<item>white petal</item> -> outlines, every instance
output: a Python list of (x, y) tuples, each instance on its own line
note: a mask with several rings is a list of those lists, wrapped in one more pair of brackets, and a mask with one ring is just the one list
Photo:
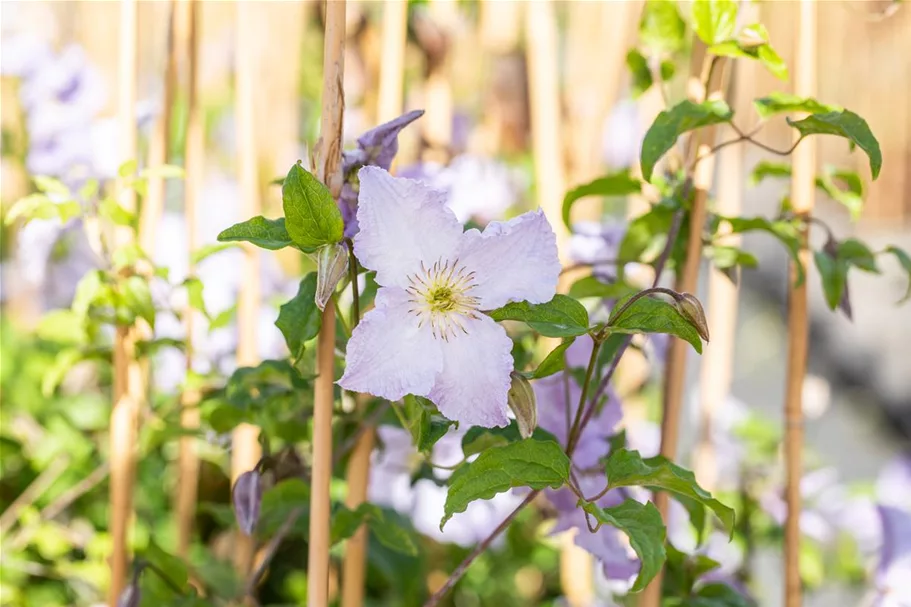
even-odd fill
[(460, 320), (467, 332), (457, 331), (448, 337), (448, 341), (440, 341), (443, 358), (443, 368), (430, 394), (430, 398), (438, 407), (443, 415), (464, 425), (477, 425), (485, 427), (506, 426), (509, 421), (507, 417), (507, 393), (511, 383), (510, 374), (513, 368), (512, 343), (504, 330), (486, 315), (480, 315), (476, 320), (464, 317)]
[(511, 301), (527, 300), (532, 303), (548, 302), (554, 296), (561, 267), (557, 255), (556, 237), (542, 210), (522, 214), (507, 222), (491, 222), (482, 233), (476, 230), (466, 231), (460, 244), (458, 258), (467, 269), (474, 272), (476, 287), (471, 291), (471, 295), (480, 299), (480, 309), (487, 310), (498, 308)]
[(454, 254), (462, 233), (462, 227), (451, 210), (446, 205), (446, 195), (417, 181), (393, 177), (386, 171), (377, 167), (368, 166), (361, 169), (358, 174), (360, 182), (357, 217), (360, 229), (354, 241), (354, 252), (363, 266), (377, 272), (376, 278), (378, 285), (408, 287), (407, 276), (419, 270), (422, 261), (428, 266), (441, 259), (445, 261)]
[(397, 288), (381, 288), (377, 294), (375, 308), (367, 313), (355, 329), (347, 347), (345, 374), (338, 382), (344, 389), (370, 394), (390, 400), (397, 400), (408, 394), (427, 396), (434, 384), (434, 379), (442, 368), (442, 358), (439, 343), (433, 336), (429, 326), (419, 328), (417, 317), (408, 311), (411, 305), (405, 292)]

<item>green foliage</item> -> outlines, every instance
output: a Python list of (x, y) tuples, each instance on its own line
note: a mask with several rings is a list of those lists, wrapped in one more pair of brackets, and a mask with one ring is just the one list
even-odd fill
[(901, 266), (908, 276), (909, 282), (908, 288), (901, 301), (902, 302), (908, 301), (911, 297), (911, 256), (909, 256), (907, 252), (895, 246), (889, 246), (886, 250), (887, 253), (894, 255), (899, 262)]
[(738, 8), (736, 0), (698, 0), (692, 3), (692, 18), (694, 31), (705, 44), (712, 45), (720, 43), (730, 38), (734, 33)]
[(509, 303), (498, 309), (488, 312), (489, 316), (496, 321), (512, 320), (524, 322), (543, 336), (552, 337), (571, 337), (581, 335), (588, 332), (589, 324), (588, 313), (582, 305), (571, 297), (558, 294), (549, 302), (541, 304), (531, 304), (525, 301)]
[(674, 53), (681, 50), (685, 43), (686, 24), (680, 15), (675, 0), (647, 0), (644, 7), (639, 27), (639, 39), (646, 48), (653, 52)]
[(314, 338), (318, 335), (321, 325), (322, 315), (314, 300), (316, 294), (317, 280), (317, 272), (311, 272), (301, 280), (297, 294), (290, 300), (281, 306), (278, 317), (275, 323), (283, 335), (295, 364), (303, 357), (306, 342)]
[[(580, 501), (580, 506), (598, 522), (598, 528), (603, 523), (621, 530), (629, 537), (630, 545), (639, 557), (641, 564), (640, 571), (630, 591), (638, 592), (644, 589), (660, 570), (666, 558), (665, 543), (666, 530), (659, 511), (651, 502), (643, 504), (630, 499), (617, 506), (602, 508), (591, 502)], [(583, 529), (580, 533), (588, 532)]]
[(418, 554), (418, 550), (410, 534), (392, 520), (388, 520), (382, 509), (375, 505), (366, 502), (359, 505), (357, 509), (353, 511), (341, 505), (332, 516), (330, 537), (333, 544), (337, 543), (352, 536), (362, 524), (366, 523), (379, 541), (389, 549), (408, 555), (414, 556)]
[(608, 487), (613, 488), (631, 486), (643, 486), (655, 490), (663, 490), (698, 502), (712, 511), (720, 520), (729, 534), (733, 535), (734, 525), (734, 510), (724, 505), (699, 486), (692, 472), (681, 467), (660, 456), (643, 459), (638, 451), (621, 449), (611, 453), (606, 463), (605, 471), (608, 479)]
[(626, 59), (626, 63), (632, 79), (631, 86), (631, 93), (633, 98), (637, 99), (653, 85), (653, 76), (646, 57), (636, 49), (631, 49), (627, 54)]
[(344, 226), (341, 213), (327, 188), (298, 163), (292, 166), (282, 185), (282, 199), (287, 231), (292, 241), (302, 250), (312, 251), (322, 245), (342, 241)]
[[(815, 179), (816, 187), (830, 198), (846, 207), (850, 213), (853, 220), (859, 219), (863, 206), (864, 187), (863, 182), (858, 174), (853, 171), (826, 166), (821, 175), (817, 175)], [(767, 177), (778, 178), (791, 178), (791, 165), (767, 161), (762, 161), (755, 166), (751, 175), (751, 184), (756, 185)]]
[(604, 299), (617, 299), (624, 298), (636, 292), (636, 289), (628, 284), (621, 281), (604, 282), (594, 275), (588, 275), (578, 280), (570, 287), (569, 296), (578, 299), (593, 297)]
[(462, 468), (452, 477), (444, 508), (445, 513), (440, 524), (441, 529), (453, 514), (465, 511), (469, 503), (478, 499), (489, 499), (498, 493), (517, 487), (529, 487), (533, 489), (560, 488), (569, 478), (570, 461), (559, 445), (552, 441), (540, 441), (532, 438), (501, 446), (491, 447), (482, 452), (475, 461)]
[(711, 100), (700, 103), (684, 100), (673, 107), (660, 113), (648, 130), (643, 140), (640, 159), (643, 177), (647, 180), (651, 180), (654, 167), (662, 156), (673, 147), (679, 137), (688, 132), (707, 126), (729, 122), (734, 113), (724, 100)]
[(842, 108), (834, 105), (822, 103), (813, 98), (807, 98), (785, 93), (771, 93), (770, 95), (753, 100), (756, 111), (764, 119), (780, 113), (796, 113), (800, 112), (812, 114), (839, 112)]
[(763, 231), (775, 237), (785, 248), (797, 268), (797, 276), (796, 285), (802, 284), (805, 279), (805, 270), (799, 258), (798, 252), (800, 246), (798, 225), (796, 221), (783, 219), (769, 219), (762, 217), (722, 217), (717, 218), (728, 223), (733, 233), (741, 233), (753, 231)]
[(419, 451), (429, 452), (438, 440), (444, 436), (455, 422), (448, 420), (440, 415), (435, 405), (425, 398), (408, 394), (404, 399), (404, 411), (406, 420), (408, 424), (407, 428), (412, 435), (413, 443)]
[(564, 369), (565, 367), (565, 353), (575, 340), (573, 336), (565, 339), (549, 353), (533, 372), (529, 375), (529, 379), (539, 379), (550, 376)]
[(767, 30), (762, 24), (756, 23), (743, 28), (736, 39), (729, 39), (709, 46), (708, 51), (719, 56), (757, 60), (776, 77), (783, 80), (788, 80), (788, 70), (783, 60), (770, 44)]
[(562, 208), (562, 219), (568, 229), (572, 229), (570, 218), (572, 206), (580, 199), (589, 196), (599, 196), (622, 197), (641, 192), (642, 183), (631, 175), (625, 170), (598, 178), (588, 183), (579, 186), (567, 192), (564, 198)]
[(817, 134), (834, 135), (848, 139), (851, 144), (860, 147), (868, 156), (873, 179), (877, 178), (880, 172), (882, 164), (882, 157), (879, 144), (865, 120), (856, 114), (848, 110), (812, 114), (801, 120), (795, 121), (788, 119), (789, 124), (800, 132), (801, 137)]
[(702, 343), (699, 334), (690, 321), (683, 316), (674, 305), (662, 300), (645, 296), (637, 299), (627, 308), (618, 314), (616, 318), (612, 317), (608, 323), (608, 330), (617, 333), (664, 333), (678, 337), (690, 343), (698, 353), (702, 353)]
[(250, 219), (227, 228), (218, 235), (218, 241), (223, 242), (249, 242), (254, 245), (269, 250), (278, 250), (295, 244), (292, 240), (286, 228), (286, 218), (280, 218), (272, 220), (259, 216)]

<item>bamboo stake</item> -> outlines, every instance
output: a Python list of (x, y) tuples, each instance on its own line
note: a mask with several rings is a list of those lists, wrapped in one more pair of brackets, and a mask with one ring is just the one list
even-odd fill
[(556, 234), (561, 262), (567, 261), (566, 244), (568, 233), (562, 221), (562, 202), (565, 185), (565, 175), (562, 154), (561, 116), (557, 60), (558, 54), (557, 27), (553, 3), (549, 0), (542, 0), (526, 4), (526, 36), (533, 147), (538, 204), (544, 211)]
[[(788, 350), (785, 407), (785, 446), (787, 519), (785, 525), (785, 607), (801, 607), (802, 593), (799, 566), (801, 498), (800, 485), (802, 470), (803, 423), (802, 406), (802, 389), (806, 372), (808, 353), (808, 306), (806, 282), (796, 287), (797, 265), (791, 263), (788, 308)], [(817, 87), (816, 62), (817, 39), (816, 4), (811, 0), (803, 0), (799, 3), (797, 42), (794, 77), (794, 94), (811, 98), (815, 96)], [(794, 151), (792, 166), (791, 199), (794, 212), (800, 217), (809, 218), (813, 212), (815, 187), (816, 151), (815, 141), (811, 138), (803, 143)], [(799, 263), (805, 268), (809, 268), (808, 229), (805, 223), (800, 234)]]
[[(313, 426), (313, 444), (308, 571), (308, 607), (324, 607), (328, 606), (329, 576), (330, 484), (332, 472), (332, 425), (335, 331), (336, 325), (334, 302), (330, 299), (324, 310), (317, 344)], [(323, 77), (323, 96), (317, 177), (328, 186), (334, 198), (338, 197), (341, 187), (341, 154), (344, 101), (343, 90), (346, 0), (335, 0), (326, 2)]]
[[(178, 9), (176, 0), (169, 0), (168, 34), (162, 111), (160, 119), (156, 122), (149, 145), (149, 167), (156, 167), (166, 163), (168, 159), (169, 137), (171, 128), (172, 112), (177, 83), (177, 33)], [(148, 193), (143, 202), (140, 212), (140, 247), (150, 255), (154, 250), (157, 238), (157, 230), (163, 211), (165, 199), (165, 179), (158, 177), (151, 177), (148, 182)]]
[[(377, 122), (382, 123), (394, 118), (402, 113), (404, 61), (407, 27), (407, 3), (396, 0), (387, 0), (384, 4), (384, 10), (381, 42), (383, 60), (380, 64), (378, 110)], [(359, 607), (363, 604), (368, 537), (367, 528), (362, 526), (347, 542), (342, 572), (342, 607)], [(375, 438), (372, 426), (364, 431), (358, 439), (351, 453), (346, 474), (348, 489), (346, 505), (349, 509), (355, 509), (366, 500), (370, 471), (370, 460)], [(358, 406), (363, 411), (364, 399), (358, 398)], [(356, 325), (358, 318), (352, 319), (352, 327)]]
[[(108, 603), (111, 607), (115, 607), (126, 583), (129, 553), (128, 536), (133, 506), (133, 491), (136, 463), (134, 450), (137, 440), (137, 418), (140, 405), (144, 397), (143, 371), (135, 358), (135, 327), (117, 326), (113, 356), (114, 369), (113, 406), (110, 425), (110, 454), (111, 468), (110, 491), (112, 553), (111, 558), (111, 580)], [(138, 7), (135, 0), (122, 0), (120, 15), (118, 121), (121, 159), (125, 161), (135, 158), (137, 153), (137, 134), (135, 116), (137, 89)], [(120, 202), (127, 211), (136, 212), (135, 191), (120, 184)], [(118, 226), (114, 231), (117, 247), (129, 245), (135, 237), (130, 227)]]
[[(693, 199), (689, 217), (689, 229), (684, 266), (677, 273), (675, 289), (680, 292), (694, 292), (698, 285), (698, 278), (702, 257), (703, 240), (702, 236), (707, 213), (706, 204), (713, 177), (714, 157), (707, 154), (715, 140), (715, 127), (708, 127), (698, 131), (687, 146), (686, 165), (691, 167), (696, 158), (705, 156), (696, 166), (693, 176)], [(661, 430), (661, 455), (670, 459), (675, 459), (678, 447), (680, 417), (685, 381), (686, 359), (689, 345), (679, 339), (671, 338), (665, 368), (663, 400), (663, 414)], [(697, 41), (694, 45), (688, 94), (693, 101), (700, 102), (706, 99), (708, 88), (710, 97), (719, 97), (723, 92), (721, 73), (724, 60), (720, 58), (706, 59), (705, 46)], [(654, 579), (643, 594), (642, 607), (659, 607), (661, 599), (662, 570)], [(665, 492), (657, 492), (654, 501), (667, 525), (669, 500)], [(722, 63), (715, 71), (710, 68), (710, 61)]]
[[(237, 53), (236, 58), (236, 122), (241, 193), (241, 217), (252, 217), (261, 214), (261, 203), (258, 179), (254, 96), (256, 89), (256, 77), (253, 56), (256, 39), (251, 29), (254, 7), (250, 2), (236, 2)], [(261, 295), (259, 250), (252, 246), (246, 246), (239, 291), (237, 314), (238, 335), (237, 366), (253, 366), (259, 362), (257, 335)], [(251, 424), (242, 424), (234, 430), (232, 438), (232, 483), (243, 473), (254, 468), (261, 456), (261, 448), (258, 441), (259, 429)], [(249, 573), (254, 552), (253, 539), (238, 530), (235, 534), (234, 563), (241, 575)]]
[(427, 145), (422, 154), (424, 161), (447, 162), (452, 138), (453, 109), (452, 92), (449, 80), (448, 68), (451, 43), (449, 37), (454, 7), (444, 0), (433, 0), (428, 8), (435, 27), (440, 29), (444, 38), (441, 49), (434, 49), (427, 53), (428, 71), (424, 85), (424, 97), (425, 115), (421, 121), (422, 132)]
[[(189, 74), (188, 119), (184, 153), (186, 170), (184, 212), (187, 235), (187, 251), (189, 259), (188, 277), (194, 277), (196, 269), (191, 257), (198, 248), (197, 208), (201, 190), (201, 182), (204, 169), (205, 137), (199, 100), (198, 43), (200, 6), (198, 0), (182, 0), (188, 10), (188, 35), (186, 40)], [(178, 532), (178, 555), (186, 559), (192, 537), (198, 490), (199, 462), (196, 450), (196, 439), (192, 436), (185, 436), (180, 439), (178, 459), (179, 480), (176, 501), (176, 512)], [(199, 425), (199, 405), (200, 395), (198, 389), (185, 387), (181, 397), (181, 426), (189, 430), (196, 430)], [(196, 319), (195, 311), (189, 305), (185, 312), (186, 368), (188, 378), (193, 371), (193, 336)]]

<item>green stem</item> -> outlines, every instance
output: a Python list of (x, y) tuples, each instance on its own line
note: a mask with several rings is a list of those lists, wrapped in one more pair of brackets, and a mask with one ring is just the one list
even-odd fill
[(349, 252), (349, 268), (351, 287), (353, 297), (351, 315), (351, 326), (352, 330), (357, 327), (360, 317), (359, 288), (357, 280), (359, 267), (358, 262), (353, 250), (353, 243), (351, 239), (346, 239)]
[(583, 385), (582, 391), (576, 411), (572, 427), (568, 436), (566, 451), (567, 455), (571, 456), (578, 441), (578, 436), (580, 433), (580, 424), (594, 370), (596, 365), (599, 351), (602, 343), (601, 339), (595, 338)]

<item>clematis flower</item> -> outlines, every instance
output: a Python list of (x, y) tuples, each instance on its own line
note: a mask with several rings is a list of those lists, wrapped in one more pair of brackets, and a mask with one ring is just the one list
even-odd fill
[(607, 282), (612, 282), (616, 280), (616, 259), (618, 250), (626, 232), (626, 225), (618, 222), (613, 222), (601, 224), (589, 221), (584, 221), (573, 224), (573, 234), (570, 240), (569, 250), (570, 256), (575, 263), (592, 264), (592, 273), (597, 277)]
[(873, 603), (874, 607), (902, 607), (911, 604), (911, 512), (894, 507), (880, 505), (878, 509), (882, 527), (883, 544), (876, 574), (876, 596)]
[(357, 139), (357, 149), (343, 152), (342, 159), (343, 184), (339, 199), (339, 203), (345, 226), (345, 237), (352, 238), (358, 230), (357, 208), (359, 184), (357, 182), (358, 171), (365, 166), (376, 166), (388, 171), (398, 150), (398, 135), (406, 127), (424, 114), (424, 110), (413, 110), (366, 132)]
[[(804, 506), (800, 514), (800, 527), (803, 534), (822, 543), (829, 543), (837, 533), (839, 522), (843, 519), (849, 505), (845, 487), (838, 483), (838, 472), (833, 468), (823, 468), (805, 474), (800, 483), (800, 491)], [(761, 508), (779, 524), (783, 525), (787, 516), (787, 505), (782, 496), (781, 491), (775, 490), (762, 495), (759, 500)]]
[(376, 281), (380, 287), (375, 300), (375, 308), (366, 314), (348, 342), (346, 370), (339, 383), (343, 388), (392, 400), (411, 394), (427, 397), (437, 405), (443, 415), (462, 424), (489, 427), (508, 425), (507, 397), (513, 365), (512, 344), (504, 329), (481, 311), (496, 309), (512, 301), (546, 302), (553, 298), (560, 269), (555, 236), (542, 211), (528, 212), (505, 223), (493, 222), (482, 232), (474, 229), (465, 231), (445, 202), (445, 194), (413, 180), (392, 177), (381, 168), (365, 167), (359, 171), (360, 191), (357, 216), (361, 229), (354, 242), (354, 252), (363, 266), (376, 272)]

